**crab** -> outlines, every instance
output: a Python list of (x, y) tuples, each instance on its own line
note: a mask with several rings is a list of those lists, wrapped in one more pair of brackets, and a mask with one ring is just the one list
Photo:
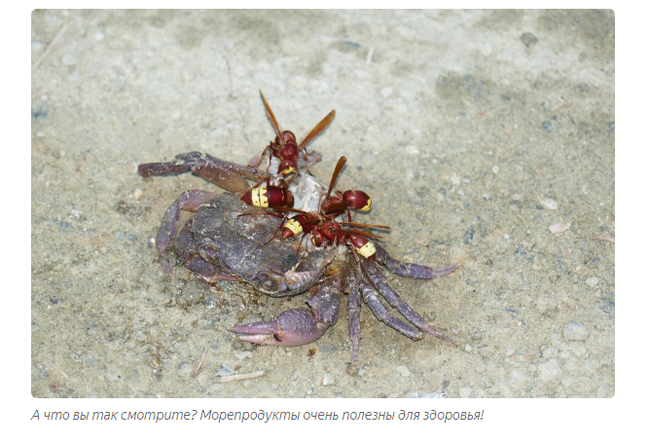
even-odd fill
[[(389, 284), (379, 265), (400, 276), (426, 280), (452, 273), (459, 265), (436, 270), (425, 265), (402, 262), (391, 257), (379, 242), (375, 241), (376, 259), (372, 261), (351, 252), (344, 244), (325, 248), (306, 248), (299, 254), (301, 242), (276, 236), (284, 220), (261, 212), (240, 200), (241, 193), (250, 187), (246, 179), (258, 182), (269, 178), (269, 173), (251, 166), (244, 166), (218, 159), (207, 154), (194, 152), (179, 155), (173, 161), (140, 165), (137, 170), (142, 177), (176, 174), (189, 171), (225, 188), (229, 193), (217, 194), (201, 190), (186, 191), (167, 209), (156, 238), (158, 257), (165, 272), (172, 277), (170, 258), (172, 250), (176, 261), (210, 283), (224, 279), (243, 281), (269, 296), (278, 297), (295, 295), (311, 290), (311, 296), (306, 302), (309, 308), (288, 310), (269, 320), (230, 327), (240, 340), (257, 344), (285, 346), (298, 346), (310, 343), (320, 338), (328, 328), (337, 322), (341, 306), (341, 293), (347, 293), (347, 312), (352, 364), (356, 361), (359, 349), (361, 300), (365, 302), (378, 319), (414, 341), (422, 339), (426, 333), (449, 342), (454, 342), (441, 331), (446, 328), (430, 326)], [(297, 200), (295, 207), (307, 211), (316, 211), (328, 187), (312, 175), (300, 173), (290, 184), (289, 188)], [(181, 227), (180, 223), (181, 209), (196, 213)], [(391, 311), (382, 300), (399, 313), (403, 319)], [(328, 276), (327, 269), (339, 271)], [(311, 161), (318, 160), (317, 155), (312, 153)]]

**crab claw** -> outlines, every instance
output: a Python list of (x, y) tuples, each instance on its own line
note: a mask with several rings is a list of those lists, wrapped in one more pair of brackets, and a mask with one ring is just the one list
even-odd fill
[(230, 327), (230, 331), (241, 334), (238, 339), (256, 344), (286, 346), (301, 346), (312, 342), (320, 338), (329, 325), (318, 321), (309, 310), (302, 309), (291, 309), (280, 314), (272, 320)]

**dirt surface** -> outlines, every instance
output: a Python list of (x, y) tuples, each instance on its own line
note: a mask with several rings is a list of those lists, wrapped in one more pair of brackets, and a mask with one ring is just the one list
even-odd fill
[[(276, 12), (34, 11), (32, 21), (32, 167), (32, 394), (37, 397), (395, 397), (432, 394), (446, 385), (449, 397), (611, 397), (614, 393), (615, 246), (614, 241), (614, 14), (609, 11), (328, 11)], [(374, 199), (373, 211), (359, 220), (394, 227), (384, 243), (394, 257), (439, 267), (462, 262), (457, 272), (429, 283), (390, 276), (391, 284), (431, 323), (448, 326), (458, 348), (431, 337), (415, 343), (375, 319), (366, 306), (362, 312), (362, 336), (357, 372), (349, 372), (350, 347), (344, 318), (317, 342), (298, 348), (264, 347), (241, 343), (226, 329), (234, 324), (265, 319), (291, 307), (304, 307), (304, 296), (272, 300), (239, 283), (208, 284), (177, 267), (175, 281), (163, 274), (151, 243), (166, 209), (184, 190), (218, 188), (191, 174), (142, 180), (135, 171), (139, 163), (168, 160), (180, 152), (201, 151), (242, 164), (261, 152), (273, 135), (257, 91), (262, 88), (282, 126), (303, 136), (333, 108), (338, 114), (329, 129), (311, 145), (325, 157), (312, 171), (326, 181), (340, 155), (349, 157), (337, 188), (366, 190)], [(222, 376), (264, 371), (255, 379), (223, 383)]]

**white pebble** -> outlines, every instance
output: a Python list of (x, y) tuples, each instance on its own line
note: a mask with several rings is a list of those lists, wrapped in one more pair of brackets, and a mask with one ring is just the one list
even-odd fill
[(322, 385), (324, 386), (333, 385), (335, 382), (335, 378), (329, 373), (324, 373), (322, 380)]
[(597, 277), (593, 276), (586, 280), (586, 284), (590, 286), (590, 287), (594, 287), (598, 284), (599, 280)]
[(389, 86), (388, 86), (386, 87), (385, 87), (380, 91), (381, 95), (385, 98), (389, 97), (393, 92), (393, 88)]
[(492, 172), (495, 174), (497, 174), (499, 170), (499, 166), (498, 165), (494, 165), (492, 168)]
[(491, 44), (487, 42), (480, 47), (480, 50), (483, 56), (488, 57), (492, 54), (493, 50), (493, 48)]
[(76, 63), (76, 58), (71, 54), (65, 54), (62, 59), (62, 63), (67, 66), (75, 65)]
[(546, 381), (553, 379), (561, 375), (562, 371), (561, 367), (556, 359), (551, 359), (539, 365), (538, 365), (537, 369), (539, 373), (539, 378)]
[(588, 329), (580, 323), (576, 322), (570, 322), (565, 325), (563, 334), (566, 341), (585, 341), (588, 337), (590, 333)]
[(404, 377), (406, 377), (410, 376), (411, 373), (410, 372), (405, 366), (399, 366), (394, 369)]
[(472, 392), (472, 388), (470, 387), (462, 387), (460, 388), (459, 389), (459, 396), (462, 398), (468, 398), (470, 397)]
[(186, 378), (190, 376), (192, 372), (192, 368), (190, 364), (188, 363), (184, 363), (179, 366), (178, 371), (178, 375), (182, 378)]
[(555, 210), (559, 207), (558, 206), (557, 202), (549, 198), (542, 196), (538, 197), (538, 202), (545, 208), (551, 210)]
[(95, 34), (95, 39), (99, 41), (103, 40), (104, 36), (104, 35), (101, 31), (97, 31)]
[(542, 356), (547, 359), (550, 359), (557, 358), (558, 354), (558, 350), (554, 348), (547, 348), (549, 349), (545, 349), (542, 353)]
[(233, 353), (239, 360), (243, 360), (247, 358), (251, 358), (252, 356), (252, 352), (250, 351), (234, 351)]
[(559, 234), (564, 232), (571, 226), (570, 222), (569, 224), (559, 223), (560, 224), (555, 224), (548, 227), (552, 234)]
[(464, 261), (468, 257), (468, 253), (462, 248), (458, 246), (455, 245), (449, 249), (449, 256), (451, 263), (460, 263)]

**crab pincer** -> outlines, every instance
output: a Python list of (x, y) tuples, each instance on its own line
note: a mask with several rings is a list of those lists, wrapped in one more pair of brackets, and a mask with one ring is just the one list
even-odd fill
[(291, 309), (280, 314), (271, 320), (231, 327), (230, 331), (240, 334), (239, 339), (251, 343), (266, 345), (291, 346), (301, 346), (312, 342), (320, 338), (329, 325), (318, 321), (307, 309)]
[(336, 323), (338, 319), (340, 306), (340, 282), (336, 279), (329, 279), (315, 291), (313, 296), (306, 301), (311, 309), (293, 309), (285, 311), (269, 321), (265, 321), (232, 327), (230, 331), (241, 334), (238, 339), (248, 342), (267, 345), (290, 346), (298, 346), (307, 344), (319, 339), (328, 328)]

